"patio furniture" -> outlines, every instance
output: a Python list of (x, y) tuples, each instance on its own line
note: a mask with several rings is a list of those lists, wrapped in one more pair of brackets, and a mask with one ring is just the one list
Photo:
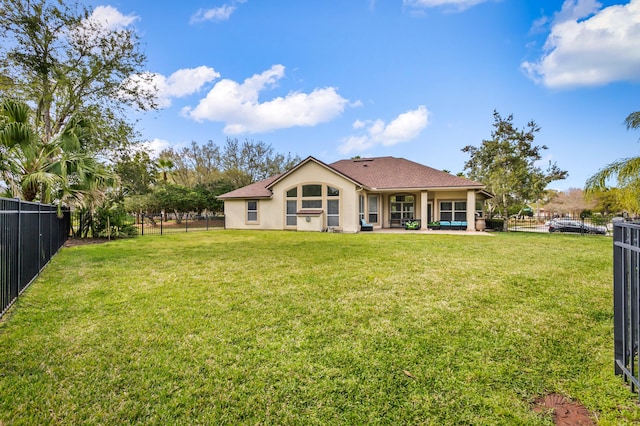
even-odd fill
[(364, 219), (360, 219), (360, 230), (363, 231), (373, 231), (373, 226), (372, 224), (368, 224)]

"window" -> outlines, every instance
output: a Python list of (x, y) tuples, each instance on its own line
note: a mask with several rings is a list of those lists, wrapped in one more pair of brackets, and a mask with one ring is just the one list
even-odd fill
[(297, 200), (287, 200), (286, 203), (286, 225), (289, 226), (296, 226), (297, 224), (297, 215), (296, 217), (297, 209)]
[[(297, 212), (299, 208), (303, 209), (324, 210), (326, 221), (326, 226), (336, 227), (340, 225), (340, 189), (327, 184), (307, 184), (289, 188), (286, 192), (286, 199), (285, 204), (286, 208), (285, 217), (285, 222), (287, 227), (295, 227), (297, 224)], [(361, 210), (361, 217), (364, 217), (364, 201)]]
[(322, 201), (321, 199), (315, 200), (304, 200), (303, 198), (302, 203), (302, 208), (305, 209), (321, 209), (322, 207)]
[(364, 220), (365, 214), (365, 198), (363, 195), (359, 195), (359, 218), (360, 220)]
[(322, 195), (322, 185), (303, 185), (302, 188), (302, 197), (321, 197)]
[(466, 221), (466, 201), (444, 201), (440, 203), (440, 221)]
[(457, 221), (466, 221), (466, 201), (462, 201), (458, 202), (454, 202), (454, 220)]
[(327, 226), (335, 227), (339, 226), (339, 200), (335, 199), (327, 200)]
[(390, 197), (390, 207), (391, 215), (390, 219), (394, 222), (398, 223), (402, 220), (414, 219), (414, 197), (410, 195), (398, 195)]
[(247, 221), (250, 222), (257, 222), (258, 220), (258, 201), (256, 200), (248, 200), (247, 203)]
[(368, 215), (368, 222), (371, 223), (377, 223), (378, 221), (378, 196), (376, 195), (371, 195), (369, 196)]

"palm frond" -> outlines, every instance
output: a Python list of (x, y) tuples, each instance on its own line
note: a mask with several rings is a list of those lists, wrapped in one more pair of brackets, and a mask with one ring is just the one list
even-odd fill
[(614, 162), (606, 166), (588, 179), (585, 184), (585, 190), (587, 194), (591, 194), (595, 192), (603, 190), (607, 188), (607, 183), (616, 177), (618, 181), (627, 179), (631, 177), (640, 175), (640, 157), (632, 157), (617, 160)]
[(639, 129), (640, 127), (640, 111), (637, 111), (630, 114), (626, 117), (625, 122), (627, 129)]

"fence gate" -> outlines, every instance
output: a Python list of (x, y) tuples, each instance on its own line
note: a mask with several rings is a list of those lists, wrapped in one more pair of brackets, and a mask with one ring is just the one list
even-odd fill
[(640, 388), (640, 374), (638, 362), (638, 345), (640, 338), (640, 224), (617, 222), (614, 226), (614, 331), (615, 373), (624, 376), (625, 381), (630, 384), (632, 392), (638, 392)]

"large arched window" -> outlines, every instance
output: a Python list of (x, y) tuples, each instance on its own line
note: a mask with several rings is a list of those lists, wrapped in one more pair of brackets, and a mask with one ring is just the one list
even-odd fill
[(315, 183), (307, 183), (289, 188), (286, 192), (286, 212), (285, 214), (287, 227), (295, 227), (297, 224), (297, 211), (301, 209), (313, 209), (318, 210), (322, 209), (325, 211), (327, 227), (336, 227), (340, 226), (340, 200), (341, 190), (330, 185)]

